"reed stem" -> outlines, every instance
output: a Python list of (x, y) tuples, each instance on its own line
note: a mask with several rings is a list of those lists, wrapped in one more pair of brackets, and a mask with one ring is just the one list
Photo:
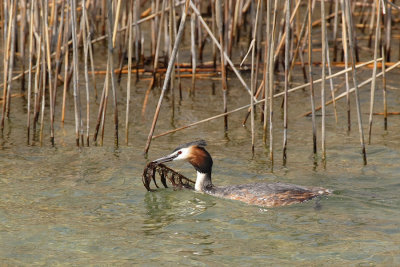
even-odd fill
[(326, 146), (325, 124), (326, 115), (325, 106), (325, 92), (326, 70), (326, 56), (327, 58), (326, 51), (327, 51), (326, 44), (327, 44), (326, 37), (326, 31), (325, 10), (325, 1), (321, 1), (321, 18), (322, 24), (321, 22), (322, 50), (322, 72), (321, 77), (322, 81), (321, 86), (321, 102), (322, 110), (321, 131), (321, 143), (322, 155), (322, 159), (325, 163), (326, 157), (326, 149), (325, 144)]
[(380, 31), (381, 9), (381, 2), (382, 1), (379, 0), (375, 1), (375, 2), (377, 6), (376, 13), (377, 11), (376, 25), (375, 38), (374, 59), (374, 66), (372, 76), (371, 89), (370, 106), (369, 125), (369, 129), (368, 144), (371, 144), (372, 125), (373, 119), (373, 112), (375, 95), (376, 87), (376, 82), (377, 62), (378, 52), (380, 36)]
[(354, 29), (353, 25), (351, 12), (350, 7), (345, 1), (344, 4), (346, 13), (346, 17), (348, 24), (348, 29), (350, 49), (350, 54), (352, 59), (351, 64), (352, 64), (353, 76), (353, 82), (355, 90), (356, 103), (357, 111), (358, 124), (359, 126), (360, 140), (364, 165), (368, 164), (367, 163), (367, 159), (364, 138), (363, 127), (362, 125), (361, 110), (359, 98), (358, 85), (356, 75), (356, 70), (355, 65), (356, 61), (356, 57), (355, 52), (356, 54), (355, 44), (354, 46), (355, 39), (353, 35), (353, 29)]
[(147, 142), (145, 148), (145, 154), (147, 154), (150, 147), (150, 145), (155, 128), (159, 114), (164, 95), (167, 89), (169, 81), (175, 60), (177, 54), (180, 41), (182, 37), (183, 32), (188, 10), (190, 0), (186, 0), (185, 4), (185, 8), (182, 14), (181, 20), (179, 28), (174, 45), (174, 46), (168, 65), (167, 71), (163, 85), (160, 97), (157, 106), (154, 116), (152, 124), (148, 137)]
[(291, 25), (290, 18), (290, 0), (286, 0), (286, 9), (285, 32), (285, 52), (284, 57), (285, 55), (284, 65), (285, 69), (284, 100), (284, 105), (283, 109), (284, 114), (283, 129), (283, 165), (286, 165), (287, 157), (287, 146), (288, 124), (288, 98), (289, 82), (288, 78), (289, 64), (289, 56), (290, 28), (291, 30), (290, 23)]

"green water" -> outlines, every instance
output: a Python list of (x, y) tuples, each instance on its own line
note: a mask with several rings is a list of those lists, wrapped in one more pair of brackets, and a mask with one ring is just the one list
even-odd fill
[[(352, 111), (352, 132), (347, 133), (344, 100), (338, 103), (339, 121), (336, 125), (331, 105), (327, 109), (327, 163), (314, 165), (312, 157), (311, 118), (298, 116), (310, 109), (308, 90), (290, 94), (288, 160), (286, 167), (282, 167), (282, 114), (279, 107), (282, 100), (275, 101), (275, 165), (272, 173), (267, 150), (263, 147), (258, 113), (255, 156), (251, 152), (250, 123), (244, 129), (241, 125), (245, 112), (236, 113), (230, 117), (228, 134), (223, 133), (223, 118), (178, 133), (153, 140), (147, 160), (142, 155), (155, 106), (159, 96), (159, 89), (152, 90), (145, 117), (140, 115), (148, 81), (142, 81), (132, 87), (130, 144), (124, 144), (124, 90), (118, 88), (120, 103), (120, 147), (114, 147), (110, 108), (104, 146), (75, 148), (72, 92), (68, 97), (67, 119), (64, 125), (59, 124), (60, 110), (56, 109), (56, 147), (51, 147), (49, 141), (49, 124), (45, 125), (43, 146), (37, 141), (28, 146), (25, 141), (26, 101), (22, 98), (13, 99), (12, 112), (0, 142), (0, 265), (94, 265), (98, 266), (127, 265), (159, 266), (164, 265), (203, 266), (319, 266), (323, 265), (334, 266), (400, 266), (400, 260), (400, 140), (400, 117), (389, 117), (389, 132), (384, 131), (382, 116), (375, 116), (372, 144), (367, 146), (368, 165), (363, 167), (360, 149), (355, 107)], [(217, 185), (279, 181), (314, 186), (321, 186), (334, 190), (334, 195), (315, 201), (284, 207), (267, 209), (184, 190), (162, 189), (153, 193), (147, 193), (141, 181), (141, 174), (148, 159), (154, 159), (168, 153), (178, 145), (202, 137), (209, 143), (208, 150), (214, 158), (213, 181)], [(195, 98), (188, 95), (191, 79), (184, 79), (183, 101), (176, 100), (175, 118), (171, 119), (171, 96), (164, 101), (156, 134), (220, 113), (223, 107), (219, 80), (198, 80)], [(228, 106), (232, 109), (249, 103), (248, 95), (236, 79), (231, 79)], [(399, 82), (396, 74), (389, 75), (389, 109), (398, 111), (400, 96), (398, 89), (393, 89)], [(190, 165), (172, 162), (169, 166), (194, 179), (195, 173)], [(361, 92), (364, 126), (367, 122), (369, 95), (368, 88), (363, 88)], [(93, 131), (98, 106), (93, 104), (91, 108), (91, 135)], [(380, 111), (382, 100), (380, 90), (377, 94), (376, 111)], [(369, 70), (362, 73), (364, 79), (371, 76)], [(98, 77), (98, 88), (102, 88), (102, 77)], [(215, 82), (215, 95), (211, 84)]]

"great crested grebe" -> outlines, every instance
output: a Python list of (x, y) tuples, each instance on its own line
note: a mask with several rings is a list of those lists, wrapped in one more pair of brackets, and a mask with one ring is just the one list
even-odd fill
[(278, 183), (257, 183), (226, 186), (213, 186), (211, 177), (213, 161), (211, 156), (205, 148), (206, 144), (205, 140), (198, 140), (178, 146), (171, 154), (153, 161), (155, 164), (178, 160), (186, 160), (197, 170), (197, 178), (195, 184), (195, 191), (202, 192), (218, 197), (242, 201), (249, 204), (264, 206), (282, 206), (302, 202), (319, 196), (331, 194), (330, 190), (319, 187), (307, 187), (291, 184), (276, 182)]

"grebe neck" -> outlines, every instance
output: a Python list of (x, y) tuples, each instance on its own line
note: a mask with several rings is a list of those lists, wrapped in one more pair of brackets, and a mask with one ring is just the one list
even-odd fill
[(195, 190), (200, 192), (204, 192), (209, 190), (212, 189), (211, 173), (204, 173), (197, 171), (197, 177), (195, 185)]

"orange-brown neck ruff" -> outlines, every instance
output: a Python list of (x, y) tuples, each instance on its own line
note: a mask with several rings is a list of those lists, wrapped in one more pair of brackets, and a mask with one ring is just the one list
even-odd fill
[(188, 160), (197, 171), (201, 173), (208, 173), (211, 179), (211, 176), (213, 161), (209, 153), (202, 147), (196, 146), (191, 146), (190, 149), (189, 153)]

